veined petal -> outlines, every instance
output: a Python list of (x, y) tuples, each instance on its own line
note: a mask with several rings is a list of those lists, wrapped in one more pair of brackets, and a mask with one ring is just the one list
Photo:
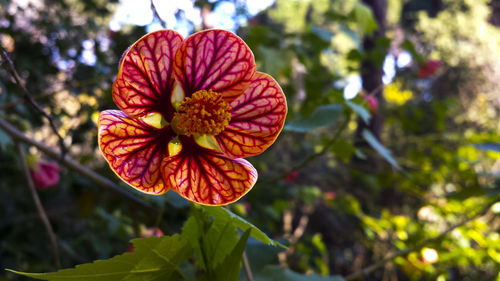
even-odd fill
[(118, 74), (114, 83), (112, 91), (113, 99), (119, 108), (131, 117), (139, 116), (146, 113), (158, 112), (162, 114), (166, 120), (170, 120), (174, 111), (170, 98), (174, 88), (174, 84), (175, 80), (172, 73), (172, 67), (174, 56), (183, 41), (183, 37), (173, 30), (161, 30), (147, 34), (134, 43), (126, 52), (121, 60)]
[(129, 118), (126, 114), (121, 111), (115, 110), (107, 110), (100, 113), (98, 128), (98, 138), (100, 150), (114, 172), (124, 181), (136, 189), (145, 193), (158, 195), (166, 192), (168, 188), (164, 183), (161, 170), (161, 161), (168, 156), (167, 146), (170, 139), (175, 138), (173, 132), (167, 127), (160, 129), (153, 127), (138, 119)]
[(277, 82), (270, 76), (264, 73), (257, 72), (247, 90), (241, 95), (230, 103), (232, 110), (231, 120), (229, 124), (216, 138), (222, 152), (229, 158), (239, 158), (256, 155), (261, 153), (273, 143), (282, 129), (284, 124), (287, 112), (287, 106), (285, 96)]
[(219, 154), (201, 148), (197, 151), (188, 151), (184, 150), (178, 154), (165, 160), (163, 164), (163, 170), (166, 186), (175, 191), (188, 200), (197, 203), (207, 205), (225, 205), (236, 201), (248, 192), (254, 185), (257, 179), (257, 172), (253, 166), (247, 161), (243, 159), (228, 159)]
[(182, 44), (175, 56), (174, 69), (175, 78), (181, 84), (187, 97), (191, 96), (195, 92), (199, 90), (212, 90), (221, 94), (226, 101), (230, 101), (243, 93), (248, 86), (255, 72), (256, 65), (253, 54), (249, 48), (242, 39), (230, 32), (222, 30), (217, 30), (213, 29), (196, 33), (188, 37)]

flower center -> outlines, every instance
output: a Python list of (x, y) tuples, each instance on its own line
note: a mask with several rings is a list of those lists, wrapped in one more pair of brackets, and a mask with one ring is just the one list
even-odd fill
[(171, 126), (177, 134), (190, 136), (195, 134), (200, 135), (217, 135), (228, 125), (231, 118), (231, 108), (228, 103), (223, 100), (222, 99), (221, 95), (211, 90), (199, 90), (190, 97), (185, 97), (171, 121)]

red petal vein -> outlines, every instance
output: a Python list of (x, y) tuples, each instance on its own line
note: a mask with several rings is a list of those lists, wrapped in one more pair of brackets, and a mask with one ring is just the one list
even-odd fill
[(151, 194), (160, 194), (165, 193), (168, 189), (164, 184), (160, 168), (162, 159), (168, 157), (167, 146), (169, 138), (173, 138), (173, 133), (168, 133), (168, 128), (164, 129), (157, 129), (139, 120), (129, 118), (126, 114), (117, 110), (102, 111), (99, 117), (99, 146), (102, 153), (112, 169), (119, 177), (133, 187), (143, 192)]
[(243, 159), (237, 159), (231, 160), (206, 150), (196, 153), (182, 152), (168, 159), (164, 163), (163, 167), (166, 185), (188, 200), (196, 203), (208, 205), (223, 205), (228, 204), (237, 200), (247, 193), (253, 186), (257, 179), (257, 173), (253, 166), (247, 161)]
[(276, 81), (270, 76), (266, 74), (257, 72), (247, 90), (230, 104), (232, 108), (232, 116), (229, 124), (222, 133), (216, 136), (219, 145), (223, 153), (230, 158), (240, 158), (260, 154), (274, 142), (283, 127), (287, 112), (287, 109), (285, 96)]
[(130, 116), (139, 116), (148, 113), (157, 112), (162, 113), (165, 119), (170, 120), (174, 111), (170, 102), (170, 98), (174, 85), (174, 79), (172, 73), (173, 68), (172, 66), (175, 53), (181, 44), (183, 39), (177, 32), (170, 30), (162, 30), (145, 35), (131, 46), (124, 56), (121, 62), (119, 72), (113, 85), (113, 98), (118, 107)]
[(176, 78), (180, 83), (187, 97), (199, 90), (206, 90), (210, 89), (217, 92), (223, 96), (226, 101), (230, 101), (242, 94), (249, 84), (255, 72), (255, 62), (253, 54), (246, 44), (237, 36), (230, 32), (222, 30), (206, 30), (192, 35), (187, 38), (179, 49), (175, 57), (174, 72)]

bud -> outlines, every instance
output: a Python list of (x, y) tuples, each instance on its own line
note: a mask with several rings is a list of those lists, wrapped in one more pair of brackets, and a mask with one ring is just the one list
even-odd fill
[(336, 195), (336, 193), (331, 191), (329, 192), (325, 192), (324, 195), (324, 199), (328, 201), (330, 201), (334, 199), (335, 199)]
[(60, 168), (58, 163), (50, 161), (39, 160), (34, 157), (30, 157), (28, 161), (30, 168), (30, 172), (34, 182), (35, 186), (39, 189), (45, 189), (51, 187), (53, 187), (57, 185), (59, 181)]
[(418, 76), (420, 78), (426, 78), (431, 76), (435, 74), (437, 70), (441, 67), (441, 61), (437, 60), (430, 60), (424, 63), (425, 64), (420, 65)]
[(286, 183), (290, 183), (294, 182), (297, 177), (298, 173), (298, 171), (291, 171), (293, 172), (289, 173), (283, 181)]
[(363, 97), (366, 102), (367, 102), (369, 107), (370, 113), (375, 114), (377, 113), (378, 107), (378, 100), (372, 95), (364, 95)]

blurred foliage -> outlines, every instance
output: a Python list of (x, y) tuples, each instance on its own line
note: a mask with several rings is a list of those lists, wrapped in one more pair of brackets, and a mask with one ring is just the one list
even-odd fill
[[(388, 254), (413, 247), (477, 213), (486, 205), (500, 199), (500, 121), (499, 108), (500, 30), (493, 24), (499, 16), (495, 11), (498, 1), (474, 0), (388, 0), (386, 36), (378, 40), (376, 50), (368, 52), (362, 48), (362, 39), (378, 27), (371, 10), (359, 0), (277, 0), (274, 4), (241, 25), (237, 31), (254, 52), (258, 69), (275, 77), (287, 95), (289, 114), (285, 129), (273, 146), (263, 154), (250, 159), (259, 172), (259, 181), (243, 200), (227, 207), (244, 219), (233, 219), (221, 252), (213, 248), (215, 261), (223, 263), (237, 246), (249, 222), (263, 231), (253, 230), (246, 249), (256, 280), (326, 280), (326, 276), (346, 276), (379, 261)], [(176, 239), (198, 218), (210, 233), (202, 237), (216, 241), (222, 237), (223, 218), (211, 224), (210, 217), (230, 218), (223, 214), (189, 209), (189, 204), (172, 192), (160, 197), (139, 195), (118, 180), (98, 152), (96, 118), (99, 110), (115, 108), (111, 95), (111, 87), (121, 55), (129, 45), (146, 33), (146, 27), (126, 25), (118, 31), (109, 30), (109, 22), (119, 5), (118, 1), (88, 0), (57, 0), (25, 1), (3, 0), (0, 6), (0, 44), (10, 55), (27, 87), (36, 99), (53, 117), (74, 159), (121, 185), (126, 191), (150, 204), (153, 208), (142, 207), (103, 188), (63, 167), (59, 186), (38, 192), (58, 237), (63, 268), (112, 257), (126, 251), (130, 239), (141, 236), (141, 229), (159, 227), (166, 235), (162, 238), (150, 238), (137, 243), (154, 243)], [(429, 263), (420, 248), (400, 256), (366, 276), (366, 280), (498, 280), (500, 268), (500, 206), (498, 202), (484, 215), (454, 229), (439, 239), (430, 241), (425, 247), (437, 251), (438, 261)], [(0, 262), (3, 267), (26, 272), (47, 272), (56, 270), (54, 261), (48, 255), (51, 251), (49, 240), (30, 197), (13, 141), (0, 130), (0, 212)], [(57, 149), (57, 140), (44, 119), (22, 100), (22, 92), (10, 77), (3, 61), (0, 70), (0, 118), (14, 124), (30, 137)], [(397, 63), (404, 51), (412, 55), (412, 61), (403, 67), (394, 67), (395, 77), (384, 87), (384, 98), (376, 113), (371, 112), (363, 91), (347, 102), (343, 94), (349, 77), (360, 73), (363, 60), (369, 59), (381, 66), (390, 57)], [(382, 114), (384, 122), (381, 138), (367, 137), (371, 146), (356, 146), (354, 138), (359, 122), (365, 122), (374, 114)], [(418, 78), (419, 65), (430, 59), (441, 60), (441, 69), (426, 79)], [(286, 249), (262, 244), (268, 236), (290, 247)], [(24, 280), (13, 273), (2, 272), (0, 280)], [(241, 1), (209, 1), (211, 10), (224, 2), (234, 2), (241, 8)], [(46, 157), (34, 147), (28, 147), (29, 153)], [(207, 1), (197, 1), (202, 8)]]

